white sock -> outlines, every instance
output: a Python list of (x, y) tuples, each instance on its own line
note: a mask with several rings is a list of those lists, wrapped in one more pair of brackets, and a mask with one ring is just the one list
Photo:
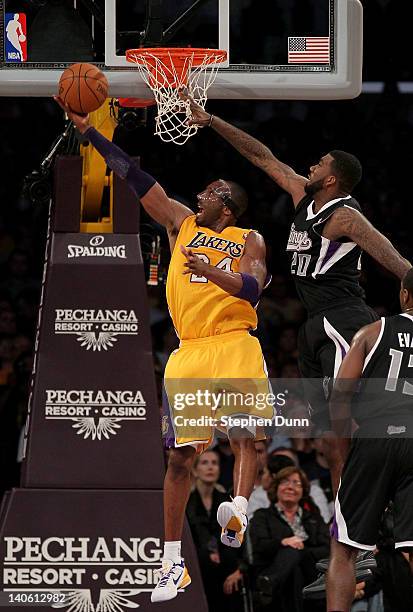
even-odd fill
[(233, 500), (238, 509), (245, 514), (247, 514), (248, 505), (248, 501), (245, 497), (241, 496), (236, 496)]
[(172, 541), (166, 542), (165, 540), (164, 547), (163, 558), (170, 560), (174, 563), (181, 563), (181, 541)]

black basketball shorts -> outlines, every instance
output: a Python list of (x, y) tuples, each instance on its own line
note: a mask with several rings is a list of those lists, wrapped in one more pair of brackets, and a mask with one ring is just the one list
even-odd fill
[(312, 420), (317, 431), (326, 431), (330, 429), (330, 422), (327, 401), (332, 382), (336, 376), (342, 361), (348, 350), (355, 333), (362, 327), (379, 319), (378, 315), (368, 306), (362, 302), (329, 309), (308, 318), (300, 329), (298, 338), (299, 364), (300, 372), (303, 377), (307, 398), (311, 407)]
[(393, 500), (394, 522), (394, 538), (396, 548), (413, 548), (413, 438), (361, 438), (362, 433), (357, 432), (352, 441), (350, 451), (342, 473), (341, 481), (335, 503), (335, 512), (332, 528), (332, 534), (338, 541), (360, 549), (373, 550), (376, 544), (380, 520), (390, 500)]

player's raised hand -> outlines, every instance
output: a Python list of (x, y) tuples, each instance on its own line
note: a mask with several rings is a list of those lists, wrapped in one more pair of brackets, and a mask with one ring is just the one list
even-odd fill
[(184, 265), (185, 269), (183, 274), (194, 274), (197, 276), (204, 276), (207, 268), (208, 268), (208, 264), (199, 257), (193, 253), (190, 249), (186, 250), (184, 246), (181, 244), (180, 249), (184, 256), (186, 257), (187, 261)]
[(193, 98), (188, 92), (187, 88), (184, 87), (180, 89), (179, 95), (181, 99), (186, 102), (189, 102), (192, 118), (187, 121), (187, 126), (196, 125), (200, 127), (205, 127), (210, 126), (211, 122), (212, 115), (204, 110)]
[(84, 115), (78, 114), (73, 112), (68, 105), (65, 105), (60, 97), (54, 95), (53, 97), (55, 101), (66, 113), (68, 117), (74, 124), (79, 131), (82, 135), (90, 126), (89, 121), (89, 114)]

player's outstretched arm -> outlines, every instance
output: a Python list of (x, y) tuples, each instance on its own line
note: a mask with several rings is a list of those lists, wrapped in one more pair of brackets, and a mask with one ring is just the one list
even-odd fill
[(192, 119), (187, 123), (198, 125), (202, 127), (211, 127), (226, 140), (242, 155), (269, 175), (278, 185), (292, 196), (295, 207), (306, 193), (304, 189), (308, 179), (297, 174), (291, 167), (277, 159), (268, 147), (247, 133), (226, 122), (220, 118), (212, 115), (203, 110), (204, 109), (187, 96), (186, 99), (190, 100), (192, 115)]
[(228, 293), (235, 296), (248, 301), (255, 306), (264, 287), (267, 275), (266, 265), (265, 261), (266, 251), (264, 240), (261, 235), (256, 232), (250, 232), (247, 238), (244, 251), (240, 261), (239, 273), (229, 272), (210, 265), (203, 261), (189, 249), (187, 250), (181, 245), (181, 252), (186, 256), (187, 260), (183, 274), (195, 274), (206, 278), (217, 285)]
[(343, 237), (349, 238), (357, 244), (383, 266), (401, 280), (412, 265), (409, 261), (402, 257), (389, 240), (382, 234), (358, 211), (349, 207), (343, 207), (336, 210), (326, 225), (323, 234), (326, 237), (331, 240), (337, 240)]
[(129, 186), (141, 202), (144, 208), (153, 219), (167, 228), (170, 237), (177, 234), (184, 219), (193, 213), (190, 209), (178, 202), (169, 198), (162, 187), (152, 176), (141, 170), (135, 162), (124, 151), (107, 139), (90, 124), (88, 115), (78, 115), (65, 106), (59, 98), (55, 97), (56, 101), (67, 114), (78, 130), (95, 148), (104, 158), (108, 166), (119, 176), (127, 181)]

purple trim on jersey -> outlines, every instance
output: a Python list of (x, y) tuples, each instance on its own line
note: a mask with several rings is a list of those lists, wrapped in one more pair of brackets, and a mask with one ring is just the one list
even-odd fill
[(345, 346), (342, 344), (341, 343), (339, 338), (337, 338), (338, 343), (339, 342), (341, 350), (342, 355), (342, 359), (344, 359), (347, 354), (347, 350)]
[(334, 539), (338, 541), (338, 535), (339, 537), (338, 530), (338, 526), (337, 524), (335, 514), (330, 528), (330, 534)]
[[(347, 354), (347, 350), (345, 346), (341, 343), (341, 339), (337, 336), (339, 335), (334, 334), (334, 337), (341, 349), (341, 358), (344, 359), (344, 358)], [(337, 331), (334, 329), (333, 327), (334, 331)], [(330, 335), (329, 337), (331, 338)], [(331, 323), (330, 324), (331, 326)]]
[(323, 259), (320, 269), (321, 270), (322, 268), (329, 260), (335, 254), (342, 244), (343, 243), (332, 241), (331, 241), (328, 247), (326, 254)]
[(342, 360), (344, 359), (347, 354), (347, 350), (345, 346), (341, 343), (340, 338), (336, 335), (334, 335), (335, 340), (336, 340), (340, 347), (341, 351)]
[(162, 435), (164, 447), (166, 449), (174, 448), (176, 440), (169, 402), (165, 387), (163, 384), (162, 393), (162, 404), (161, 413), (162, 431)]

